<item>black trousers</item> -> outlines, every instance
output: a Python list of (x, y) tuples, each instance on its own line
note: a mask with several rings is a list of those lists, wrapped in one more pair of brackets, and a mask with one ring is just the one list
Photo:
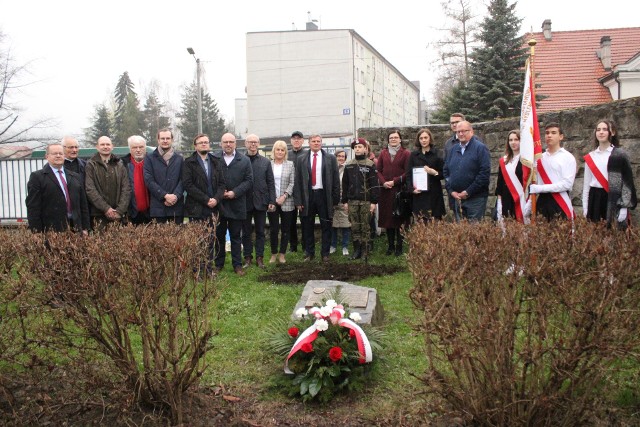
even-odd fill
[(242, 236), (243, 254), (245, 258), (252, 256), (254, 247), (252, 237), (254, 225), (255, 227), (255, 253), (256, 257), (264, 257), (265, 237), (266, 211), (255, 210), (247, 211), (247, 218), (243, 221), (242, 228)]
[(305, 252), (307, 256), (315, 256), (315, 241), (314, 228), (316, 214), (320, 219), (320, 223), (322, 232), (321, 243), (321, 256), (329, 256), (331, 239), (331, 232), (332, 222), (329, 216), (329, 208), (326, 203), (325, 189), (319, 190), (310, 190), (309, 197), (309, 205), (307, 208), (307, 215), (302, 217), (303, 235), (305, 246)]
[[(270, 232), (270, 238), (271, 254), (273, 255), (278, 253), (285, 254), (289, 240), (289, 234), (291, 227), (291, 220), (294, 211), (283, 212), (281, 206), (277, 206), (276, 211), (268, 213)], [(278, 246), (278, 236), (280, 234), (280, 243)]]

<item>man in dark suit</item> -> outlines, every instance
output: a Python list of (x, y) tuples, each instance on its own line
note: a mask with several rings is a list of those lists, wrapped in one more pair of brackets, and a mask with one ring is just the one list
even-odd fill
[(82, 184), (80, 175), (64, 168), (64, 150), (62, 144), (56, 143), (48, 146), (45, 157), (48, 163), (40, 170), (33, 172), (30, 176), (27, 186), (27, 195), (26, 200), (28, 225), (31, 230), (37, 232), (42, 232), (51, 230), (60, 232), (70, 230), (87, 234), (90, 227), (90, 221), (87, 198)]
[(227, 228), (230, 234), (232, 263), (235, 273), (240, 276), (245, 275), (242, 265), (241, 240), (242, 224), (246, 216), (246, 197), (253, 184), (253, 178), (250, 160), (245, 156), (236, 151), (236, 137), (230, 133), (225, 133), (221, 139), (222, 152), (213, 155), (218, 159), (223, 172), (226, 187), (223, 196), (220, 218), (216, 233), (217, 250), (215, 260), (216, 268), (219, 272), (224, 266), (226, 254), (225, 246)]
[(270, 161), (265, 157), (260, 155), (258, 151), (260, 141), (258, 136), (250, 133), (245, 140), (245, 144), (252, 168), (253, 184), (251, 191), (247, 193), (246, 202), (247, 215), (243, 222), (242, 235), (242, 242), (244, 254), (244, 262), (243, 267), (247, 268), (251, 265), (254, 243), (252, 239), (253, 229), (255, 227), (255, 243), (256, 265), (260, 268), (264, 268), (264, 261), (265, 231), (267, 211), (272, 212), (275, 208), (275, 184), (273, 171)]
[(305, 248), (305, 261), (312, 261), (315, 255), (315, 238), (314, 234), (315, 216), (319, 216), (322, 233), (321, 244), (321, 254), (323, 262), (328, 262), (330, 250), (333, 209), (340, 201), (340, 181), (336, 157), (322, 149), (322, 137), (318, 135), (311, 135), (309, 139), (309, 150), (298, 158), (295, 167), (294, 202), (301, 216)]
[[(182, 181), (183, 187), (187, 194), (184, 210), (190, 221), (207, 221), (212, 230), (218, 221), (220, 207), (225, 189), (225, 182), (220, 163), (210, 152), (210, 142), (207, 134), (198, 134), (194, 139), (195, 152), (184, 160), (182, 171)], [(209, 263), (213, 262), (215, 254), (215, 235), (213, 231), (209, 237)], [(211, 269), (212, 265), (206, 265), (207, 270)]]

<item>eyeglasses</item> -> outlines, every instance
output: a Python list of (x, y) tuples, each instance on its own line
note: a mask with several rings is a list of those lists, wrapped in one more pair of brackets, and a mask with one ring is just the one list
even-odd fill
[(79, 149), (79, 146), (65, 146), (64, 148), (72, 150), (75, 149)]
[(200, 141), (195, 143), (197, 144), (195, 145), (207, 145), (211, 143), (208, 141)]
[(257, 141), (245, 141), (246, 144), (259, 144), (259, 142)]
[(456, 133), (461, 134), (465, 134), (472, 131), (470, 130), (472, 129), (468, 129), (464, 130), (456, 130)]
[(160, 138), (159, 139), (159, 140), (164, 141), (172, 140), (172, 138), (170, 137), (162, 137)]
[(235, 141), (223, 141), (220, 143), (225, 144), (234, 144), (237, 142)]

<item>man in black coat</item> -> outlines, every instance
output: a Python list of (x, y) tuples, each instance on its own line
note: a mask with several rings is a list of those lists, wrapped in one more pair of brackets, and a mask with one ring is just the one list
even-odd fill
[(243, 222), (242, 235), (242, 240), (244, 255), (244, 268), (248, 268), (251, 264), (253, 251), (252, 230), (252, 218), (254, 223), (256, 236), (255, 243), (256, 265), (260, 268), (264, 268), (265, 227), (267, 210), (271, 211), (275, 209), (275, 184), (273, 171), (270, 160), (258, 153), (260, 141), (258, 135), (251, 134), (246, 137), (245, 142), (248, 157), (251, 161), (253, 180), (253, 187), (247, 194), (246, 203), (247, 216)]
[(80, 175), (64, 168), (64, 150), (61, 143), (48, 145), (45, 157), (48, 163), (40, 170), (33, 172), (30, 176), (27, 186), (27, 195), (26, 200), (28, 224), (30, 230), (37, 232), (42, 232), (51, 230), (60, 232), (70, 230), (87, 234), (90, 227), (90, 221), (87, 198), (82, 184)]
[(315, 255), (315, 238), (314, 234), (315, 216), (319, 216), (322, 233), (321, 244), (321, 254), (323, 262), (327, 262), (329, 258), (333, 209), (340, 201), (340, 181), (336, 157), (322, 149), (322, 137), (318, 135), (311, 135), (309, 142), (310, 149), (297, 159), (295, 171), (294, 201), (302, 219), (302, 223), (305, 248), (305, 261), (312, 261)]
[(246, 216), (246, 196), (253, 184), (253, 178), (250, 160), (245, 156), (236, 151), (236, 137), (230, 133), (226, 133), (221, 137), (222, 152), (213, 154), (220, 162), (224, 177), (225, 185), (218, 227), (216, 229), (216, 247), (215, 265), (219, 272), (224, 266), (226, 254), (225, 249), (226, 233), (228, 228), (230, 234), (232, 263), (235, 273), (241, 276), (245, 275), (242, 265), (241, 243), (242, 223)]
[[(184, 210), (190, 221), (207, 221), (212, 230), (217, 222), (221, 203), (225, 188), (225, 182), (220, 163), (210, 152), (210, 142), (207, 134), (198, 134), (194, 139), (194, 154), (184, 160), (182, 171), (182, 181), (183, 187), (187, 194)], [(209, 262), (214, 261), (215, 251), (215, 233), (211, 234), (209, 242)]]

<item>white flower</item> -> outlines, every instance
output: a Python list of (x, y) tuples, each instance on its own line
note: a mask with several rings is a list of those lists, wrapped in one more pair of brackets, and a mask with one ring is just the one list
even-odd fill
[(308, 311), (303, 307), (302, 307), (297, 310), (296, 310), (295, 314), (297, 318), (301, 319), (302, 318), (308, 314)]
[(356, 312), (352, 312), (349, 316), (350, 319), (356, 322), (360, 322), (362, 319), (360, 314)]
[(323, 306), (325, 307), (320, 308), (320, 314), (324, 317), (329, 317), (332, 311), (332, 308), (328, 306)]
[(323, 319), (317, 319), (315, 323), (316, 329), (319, 331), (325, 331), (328, 329), (328, 325), (329, 326), (327, 321)]
[(325, 305), (328, 307), (330, 307), (332, 309), (338, 305), (336, 301), (332, 299), (328, 300), (327, 300)]

